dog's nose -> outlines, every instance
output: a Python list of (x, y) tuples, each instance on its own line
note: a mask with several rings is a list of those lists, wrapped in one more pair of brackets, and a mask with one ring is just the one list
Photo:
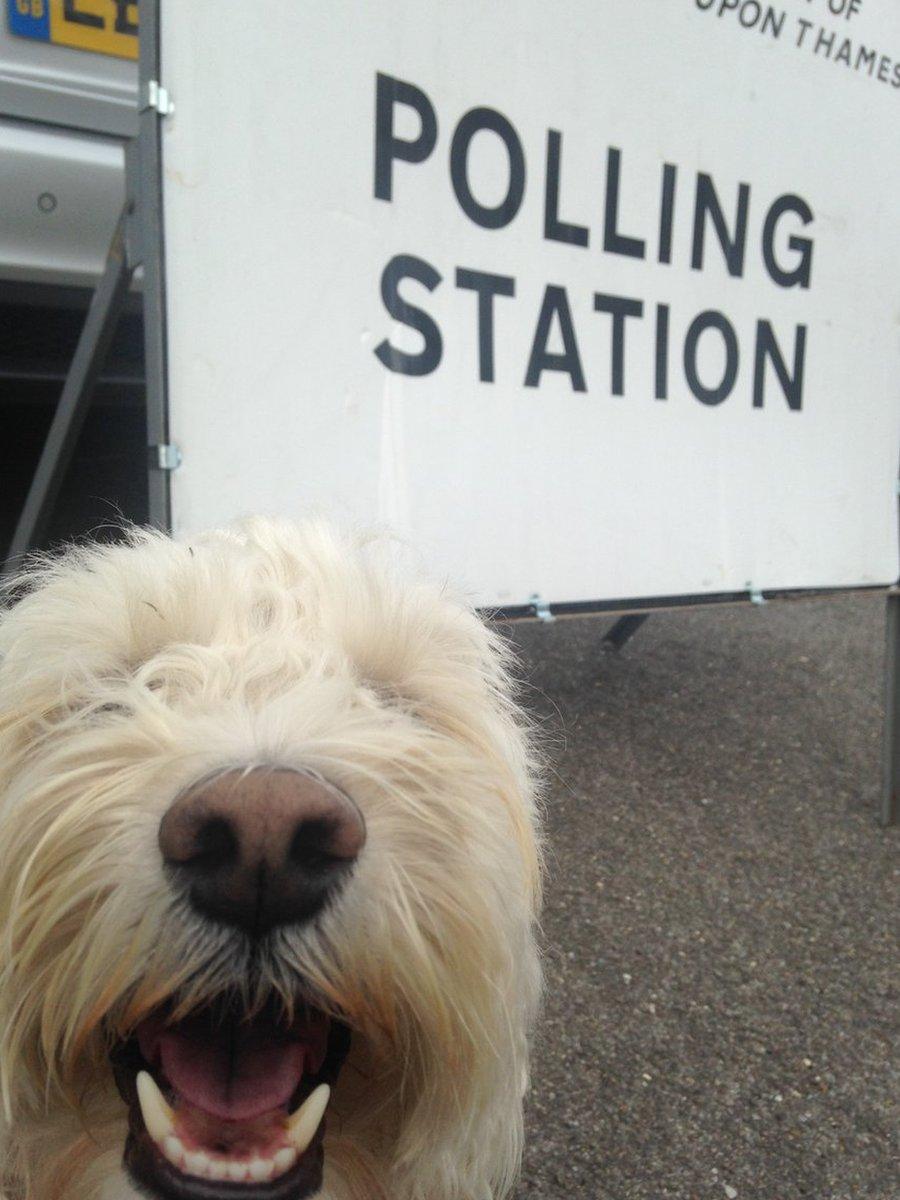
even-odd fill
[(300, 923), (313, 917), (344, 882), (365, 843), (365, 823), (357, 806), (348, 796), (319, 777), (294, 770), (257, 768), (249, 771), (229, 771), (186, 792), (170, 806), (159, 826), (159, 843), (166, 865), (185, 884), (193, 907), (210, 918), (240, 928), (253, 935), (261, 935), (279, 925)]

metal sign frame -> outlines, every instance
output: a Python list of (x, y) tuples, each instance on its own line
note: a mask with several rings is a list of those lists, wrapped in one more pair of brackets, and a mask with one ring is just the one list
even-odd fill
[(139, 255), (143, 268), (144, 321), (149, 481), (149, 515), (151, 523), (168, 531), (171, 527), (170, 473), (177, 465), (177, 454), (169, 440), (165, 289), (165, 264), (162, 204), (162, 179), (160, 123), (168, 111), (166, 92), (160, 86), (160, 9), (158, 0), (150, 0), (141, 5), (139, 45), (139, 75), (140, 119), (138, 138), (138, 177), (134, 195), (136, 208), (134, 226), (139, 236)]

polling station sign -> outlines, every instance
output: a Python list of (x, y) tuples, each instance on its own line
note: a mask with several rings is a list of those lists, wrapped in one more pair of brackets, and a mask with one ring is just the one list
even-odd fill
[(483, 605), (576, 602), (888, 583), (899, 574), (896, 487), (900, 441), (900, 310), (898, 302), (900, 160), (895, 136), (900, 108), (900, 9), (893, 0), (569, 0), (558, 4), (420, 0), (280, 6), (238, 5), (162, 0), (161, 77), (175, 104), (162, 125), (170, 422), (183, 462), (172, 478), (173, 525), (182, 531), (257, 510), (387, 524), (422, 547), (434, 568), (462, 581)]

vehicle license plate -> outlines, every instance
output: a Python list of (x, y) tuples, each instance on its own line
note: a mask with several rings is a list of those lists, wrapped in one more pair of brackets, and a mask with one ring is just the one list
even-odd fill
[(8, 27), (11, 34), (60, 45), (135, 60), (138, 56), (138, 3), (134, 0), (7, 0)]

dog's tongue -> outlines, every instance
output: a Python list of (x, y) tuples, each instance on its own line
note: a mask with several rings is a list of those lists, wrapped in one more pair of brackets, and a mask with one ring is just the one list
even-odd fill
[(248, 1034), (193, 1030), (188, 1033), (176, 1028), (161, 1032), (158, 1045), (163, 1069), (167, 1078), (186, 1102), (220, 1119), (243, 1121), (252, 1119), (284, 1105), (295, 1091), (302, 1078), (307, 1048), (299, 1041), (268, 1038), (252, 1033)]

